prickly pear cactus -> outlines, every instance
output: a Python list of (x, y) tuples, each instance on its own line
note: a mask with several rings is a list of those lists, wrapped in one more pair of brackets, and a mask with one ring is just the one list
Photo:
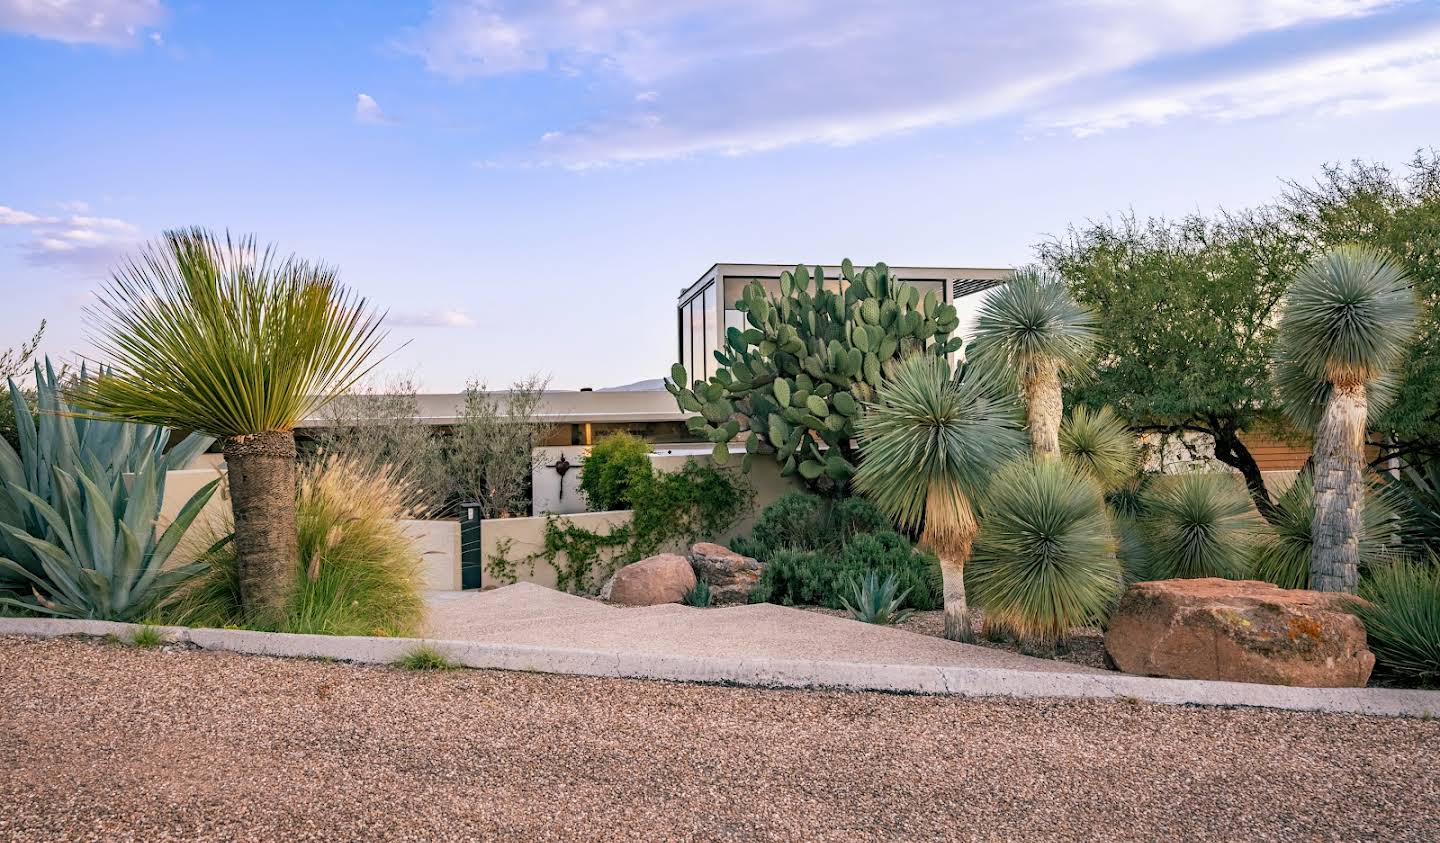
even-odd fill
[(955, 307), (941, 303), (934, 291), (921, 298), (917, 289), (894, 280), (883, 263), (857, 271), (848, 259), (842, 264), (843, 294), (825, 289), (822, 269), (800, 266), (781, 275), (778, 296), (769, 296), (759, 281), (747, 285), (735, 307), (746, 315), (747, 329), (729, 328), (724, 349), (714, 353), (721, 367), (708, 381), (688, 382), (686, 368), (676, 363), (665, 385), (682, 409), (699, 414), (688, 421), (689, 429), (715, 443), (715, 461), (727, 461), (730, 443), (747, 430), (742, 467), (747, 471), (757, 455), (772, 457), (782, 465), (782, 475), (798, 474), (809, 484), (823, 490), (843, 490), (854, 471), (856, 455), (852, 442), (863, 403), (872, 399), (887, 362), (915, 353), (947, 354), (961, 349), (961, 338), (951, 336), (959, 323)]

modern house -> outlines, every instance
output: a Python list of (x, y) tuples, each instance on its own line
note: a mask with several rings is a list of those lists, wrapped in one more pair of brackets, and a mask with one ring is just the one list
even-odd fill
[[(706, 379), (719, 367), (712, 353), (724, 346), (726, 331), (731, 327), (746, 328), (745, 316), (734, 307), (746, 285), (758, 281), (772, 294), (779, 295), (779, 278), (783, 272), (794, 269), (794, 265), (729, 263), (717, 263), (681, 291), (677, 306), (677, 361), (684, 366), (692, 379)], [(1009, 268), (891, 266), (891, 276), (919, 289), (921, 294), (936, 290), (944, 302), (954, 304), (961, 313), (961, 334), (965, 333), (969, 323), (967, 317), (979, 300), (979, 294), (1010, 279), (1014, 271)], [(841, 292), (845, 283), (839, 265), (822, 265), (828, 290)]]

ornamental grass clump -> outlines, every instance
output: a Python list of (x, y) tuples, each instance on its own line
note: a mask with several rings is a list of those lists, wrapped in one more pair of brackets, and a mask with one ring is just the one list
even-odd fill
[[(343, 635), (404, 636), (418, 632), (425, 617), (420, 559), (400, 521), (412, 517), (416, 494), (408, 484), (393, 477), (388, 468), (336, 457), (305, 467), (296, 499), (300, 559), (290, 573), (292, 584), (288, 603), (278, 622), (262, 625), (251, 622), (242, 610), (234, 544), (227, 541), (205, 556), (210, 568), (161, 612), (167, 623), (192, 626), (242, 626), (285, 632)], [(210, 528), (223, 535), (230, 525), (223, 523)]]
[(1156, 478), (1144, 495), (1145, 515), (1141, 522), (1145, 552), (1144, 571), (1139, 578), (1146, 580), (1216, 577), (1238, 579), (1248, 575), (1255, 546), (1261, 535), (1262, 526), (1248, 495), (1238, 481), (1229, 475), (1194, 473)]
[(1365, 625), (1368, 646), (1376, 656), (1376, 672), (1402, 680), (1430, 686), (1440, 683), (1440, 557), (1431, 554), (1426, 562), (1398, 560), (1372, 567), (1360, 583), (1357, 595), (1365, 602), (1357, 601), (1352, 609)]
[(1103, 496), (1096, 482), (1065, 462), (1037, 456), (1015, 460), (998, 472), (985, 499), (974, 554), (966, 570), (966, 586), (975, 604), (983, 609), (987, 632), (1002, 630), (1036, 647), (1052, 646), (1065, 638), (1072, 628), (1101, 622), (1121, 587), (1121, 570)]

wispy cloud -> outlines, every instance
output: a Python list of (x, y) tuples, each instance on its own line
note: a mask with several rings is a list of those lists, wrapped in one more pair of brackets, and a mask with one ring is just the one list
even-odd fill
[(1081, 137), (1139, 125), (1157, 125), (1180, 118), (1201, 118), (1227, 121), (1306, 111), (1323, 115), (1347, 114), (1440, 103), (1440, 26), (1384, 42), (1333, 52), (1215, 80), (1180, 85), (1141, 95), (1097, 103), (1049, 114), (1037, 121), (1040, 125), (1067, 130)]
[[(107, 270), (113, 267), (125, 253), (137, 246), (142, 236), (138, 227), (122, 219), (78, 214), (65, 217), (45, 216), (0, 205), (0, 225), (16, 227), (26, 232), (18, 247), (30, 264), (40, 266), (65, 266), (89, 272)], [(82, 203), (63, 203), (72, 206), (89, 206)]]
[(459, 328), (473, 327), (476, 323), (469, 314), (460, 310), (442, 309), (419, 312), (390, 312), (386, 317), (386, 323), (394, 325), (416, 327)]
[(142, 35), (148, 31), (153, 42), (160, 45), (159, 33), (154, 31), (167, 19), (166, 9), (158, 0), (0, 0), (0, 29), (27, 36), (73, 44), (92, 44), (116, 47), (130, 47), (138, 44)]
[(546, 161), (578, 167), (678, 157), (699, 153), (739, 154), (805, 143), (846, 144), (929, 127), (968, 123), (1003, 114), (1029, 118), (1087, 83), (1161, 59), (1190, 56), (1264, 33), (1373, 14), (1396, 0), (1017, 0), (1009, 3), (959, 3), (952, 0), (856, 0), (852, 2), (743, 0), (724, 4), (693, 0), (652, 3), (606, 0), (578, 4), (565, 0), (440, 0), (423, 23), (401, 36), (399, 48), (419, 57), (429, 70), (455, 79), (541, 73), (574, 76), (599, 98), (596, 119), (548, 132), (537, 154)]
[(375, 99), (365, 93), (358, 93), (354, 107), (354, 119), (359, 123), (373, 125), (382, 125), (392, 122)]

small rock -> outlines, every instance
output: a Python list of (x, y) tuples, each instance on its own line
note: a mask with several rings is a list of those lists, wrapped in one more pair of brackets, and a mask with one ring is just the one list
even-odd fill
[(1204, 578), (1135, 583), (1125, 594), (1113, 614), (1105, 638), (1106, 654), (1120, 670), (1139, 675), (1246, 682), (1309, 687), (1364, 687), (1376, 660), (1367, 647), (1363, 624), (1345, 608), (1346, 595), (1303, 590), (1284, 590), (1270, 583)]
[(696, 585), (696, 577), (688, 559), (676, 554), (659, 554), (619, 568), (602, 591), (601, 597), (612, 602), (633, 606), (646, 606), (681, 602), (688, 591)]
[(702, 542), (692, 546), (690, 560), (697, 578), (707, 583), (711, 590), (711, 605), (745, 604), (764, 567), (755, 559), (742, 555), (718, 544)]

